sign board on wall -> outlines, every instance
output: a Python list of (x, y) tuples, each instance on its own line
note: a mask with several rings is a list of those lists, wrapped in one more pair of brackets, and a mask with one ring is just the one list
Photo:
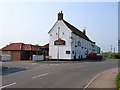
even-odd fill
[(65, 45), (65, 41), (60, 39), (59, 39), (55, 41), (54, 40), (54, 45)]

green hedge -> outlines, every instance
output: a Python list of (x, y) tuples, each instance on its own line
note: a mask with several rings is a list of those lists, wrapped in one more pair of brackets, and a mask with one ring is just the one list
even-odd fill
[(103, 58), (107, 58), (116, 59), (120, 59), (120, 54), (116, 53), (107, 52), (103, 52), (102, 54)]

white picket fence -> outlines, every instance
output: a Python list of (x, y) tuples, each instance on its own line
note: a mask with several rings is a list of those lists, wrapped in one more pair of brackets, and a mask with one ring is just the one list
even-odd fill
[(10, 61), (11, 60), (11, 56), (9, 55), (1, 55), (0, 57), (0, 61)]
[(33, 55), (32, 58), (33, 61), (40, 61), (44, 60), (44, 56), (42, 55)]

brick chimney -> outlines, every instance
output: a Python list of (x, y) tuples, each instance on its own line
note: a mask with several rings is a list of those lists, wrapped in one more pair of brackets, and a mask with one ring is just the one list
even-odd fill
[(63, 20), (63, 15), (62, 11), (58, 13), (58, 20)]

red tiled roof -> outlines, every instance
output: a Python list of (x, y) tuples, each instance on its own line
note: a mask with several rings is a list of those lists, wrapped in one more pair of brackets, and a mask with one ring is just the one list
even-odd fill
[(50, 43), (46, 44), (43, 46), (41, 47), (44, 48), (49, 48), (49, 44)]
[(22, 50), (31, 50), (31, 45), (29, 44), (25, 44), (22, 46)]
[(38, 46), (33, 45), (29, 44), (19, 43), (11, 43), (11, 44), (6, 46), (2, 48), (2, 50), (6, 50), (15, 51), (13, 50), (20, 51), (22, 50), (27, 51), (37, 51), (38, 50)]
[(23, 43), (11, 43), (11, 44), (6, 46), (1, 49), (3, 50), (21, 50), (21, 47)]
[(75, 27), (67, 22), (68, 21), (63, 20), (63, 21), (68, 28), (74, 33), (87, 40), (88, 41), (92, 42), (93, 43), (85, 34)]

